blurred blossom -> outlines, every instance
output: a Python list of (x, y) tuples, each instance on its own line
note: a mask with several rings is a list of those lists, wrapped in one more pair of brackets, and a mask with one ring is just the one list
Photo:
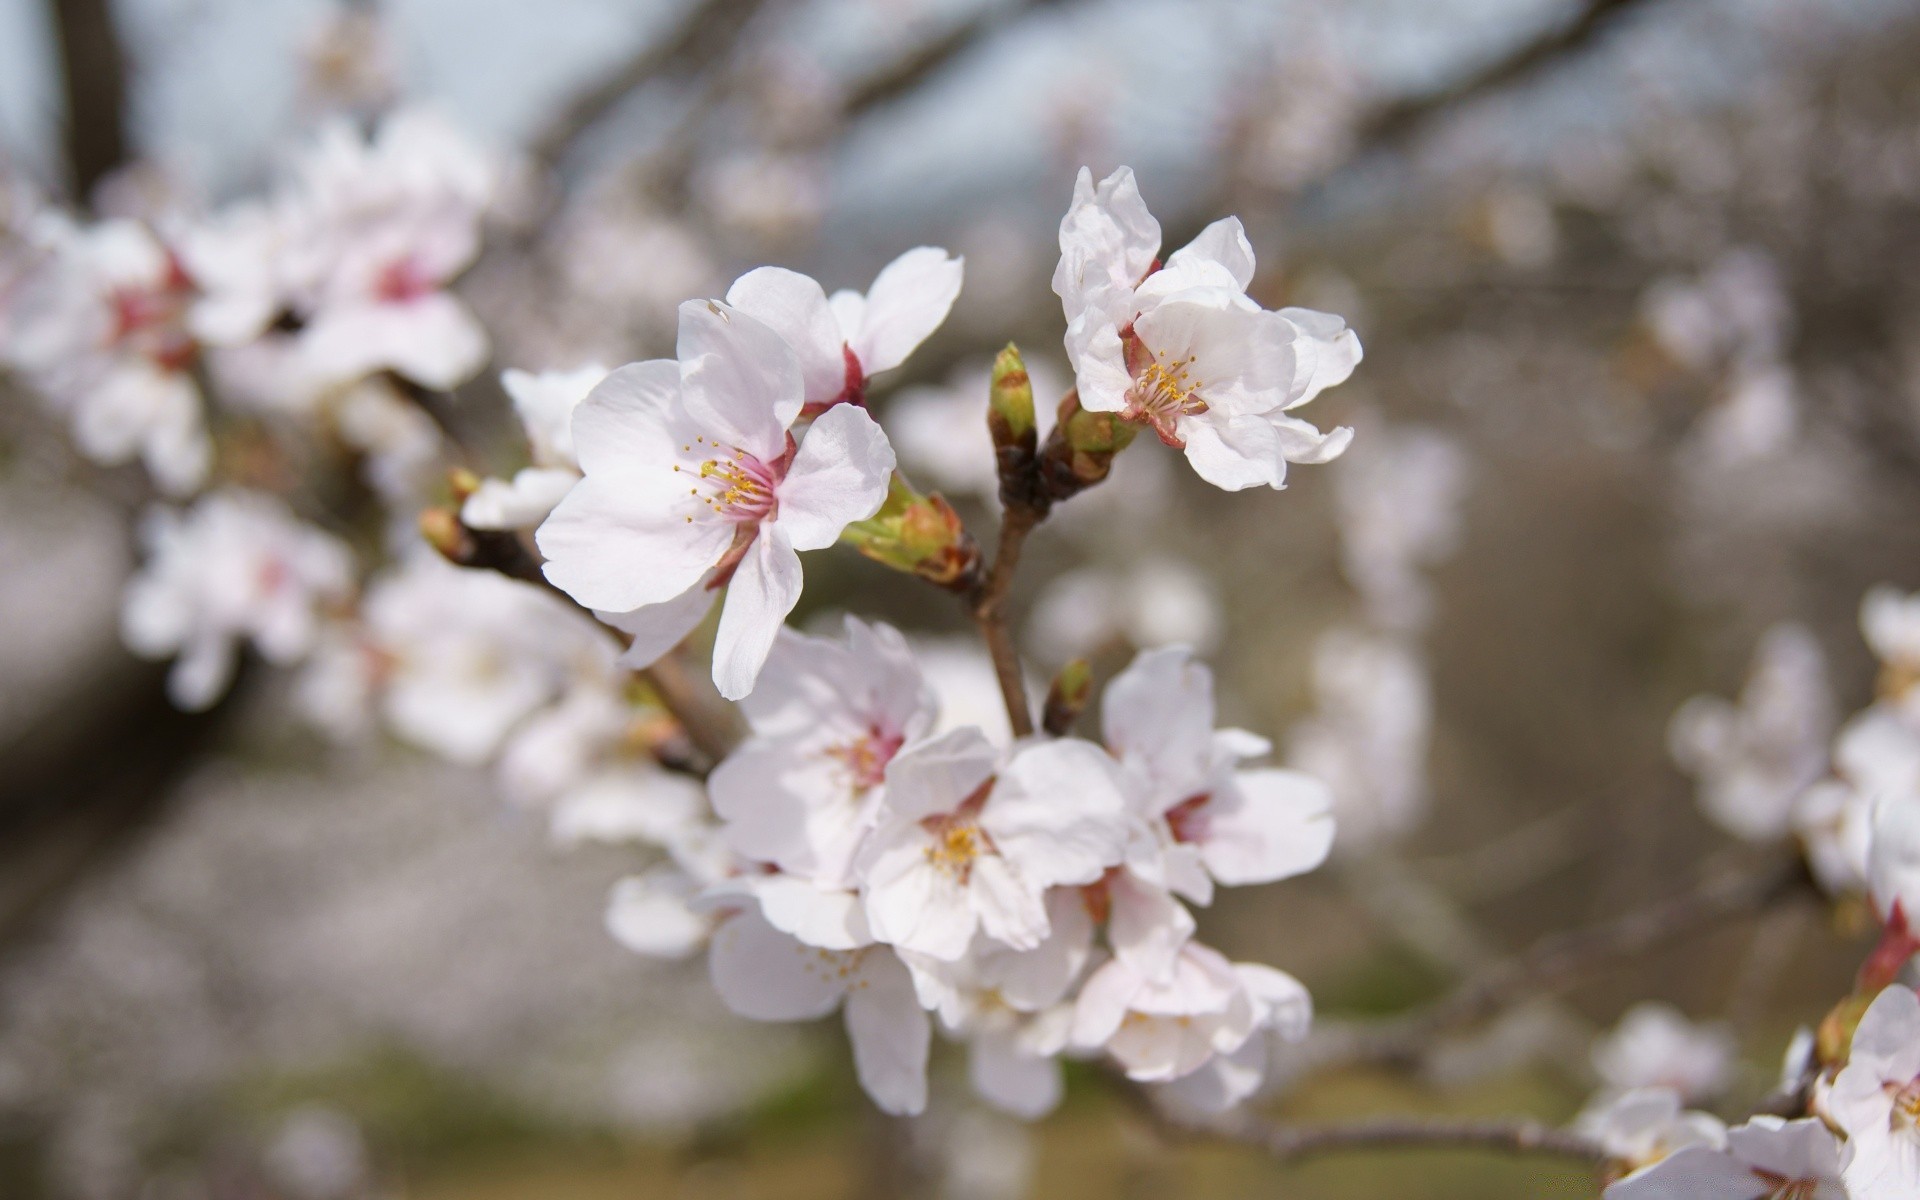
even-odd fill
[(389, 28), (377, 6), (350, 0), (338, 0), (333, 11), (322, 17), (311, 30), (301, 51), (305, 69), (303, 91), (308, 104), (321, 112), (337, 111), (369, 117), (393, 103), (399, 94), (398, 68)]
[(210, 494), (186, 512), (158, 507), (147, 512), (140, 531), (148, 559), (126, 590), (122, 611), (123, 636), (132, 650), (151, 659), (178, 655), (168, 678), (169, 697), (183, 709), (207, 709), (226, 691), (238, 666), (240, 643), (249, 643), (276, 666), (297, 665), (315, 646), (323, 607), (344, 602), (353, 581), (353, 562), (346, 547), (328, 534), (304, 524), (276, 497), (234, 489)]
[(1648, 1087), (1600, 1097), (1578, 1116), (1573, 1129), (1598, 1142), (1613, 1159), (1629, 1171), (1647, 1168), (1686, 1148), (1698, 1145), (1718, 1149), (1726, 1144), (1725, 1124), (1708, 1113), (1685, 1110), (1680, 1094), (1666, 1087)]
[(1558, 230), (1554, 211), (1547, 197), (1537, 190), (1515, 186), (1500, 188), (1485, 198), (1483, 211), (1488, 242), (1496, 255), (1510, 266), (1522, 269), (1539, 269), (1551, 263), (1558, 247)]
[(823, 216), (828, 192), (828, 176), (824, 162), (812, 154), (746, 150), (704, 162), (694, 176), (693, 184), (699, 206), (721, 230), (766, 245), (791, 245), (812, 236)]
[(1361, 595), (1367, 617), (1385, 629), (1419, 629), (1429, 621), (1432, 605), (1431, 588), (1421, 571), (1449, 558), (1460, 537), (1460, 509), (1468, 481), (1466, 457), (1455, 441), (1435, 431), (1410, 426), (1390, 427), (1370, 420), (1360, 424), (1361, 435), (1334, 478), (1344, 572)]
[(1594, 1044), (1593, 1065), (1606, 1087), (1622, 1090), (1657, 1087), (1669, 1088), (1688, 1102), (1696, 1103), (1720, 1093), (1728, 1084), (1735, 1061), (1732, 1032), (1724, 1025), (1697, 1025), (1669, 1005), (1644, 1001), (1628, 1011), (1612, 1032)]
[(1750, 246), (1728, 251), (1695, 279), (1669, 278), (1655, 283), (1643, 297), (1642, 310), (1660, 344), (1682, 364), (1700, 371), (1727, 362), (1763, 363), (1780, 361), (1793, 326), (1791, 305), (1778, 264), (1762, 250)]
[(1315, 714), (1291, 727), (1286, 738), (1287, 765), (1325, 782), (1333, 792), (1337, 852), (1354, 853), (1409, 832), (1425, 818), (1428, 801), (1426, 762), (1431, 720), (1430, 684), (1421, 656), (1392, 638), (1336, 629), (1321, 635), (1316, 645), (1312, 671)]
[(462, 504), (461, 519), (469, 528), (494, 530), (532, 529), (542, 522), (580, 477), (571, 430), (573, 412), (609, 371), (596, 364), (567, 371), (528, 372), (508, 369), (501, 380), (527, 435), (533, 465), (518, 471), (511, 480), (486, 479)]
[(1205, 655), (1218, 643), (1224, 620), (1219, 598), (1208, 576), (1188, 564), (1167, 557), (1141, 556), (1122, 569), (1082, 568), (1064, 573), (1048, 583), (1035, 602), (1024, 639), (1042, 661), (1053, 663), (1093, 656), (1118, 644), (1136, 649), (1182, 644)]
[(1783, 366), (1769, 365), (1736, 368), (1724, 392), (1700, 420), (1694, 433), (1711, 466), (1767, 459), (1797, 447), (1801, 423), (1796, 382), (1793, 373)]
[(1835, 741), (1833, 752), (1834, 779), (1821, 781), (1805, 792), (1794, 812), (1795, 829), (1806, 847), (1810, 866), (1823, 887), (1836, 894), (1865, 892), (1867, 882), (1871, 813), (1880, 796), (1908, 797), (1920, 792), (1920, 735), (1901, 715), (1877, 704), (1846, 722)]
[(367, 1183), (370, 1167), (367, 1148), (358, 1125), (348, 1115), (333, 1109), (314, 1106), (296, 1109), (285, 1116), (265, 1149), (265, 1163), (276, 1182), (301, 1200), (342, 1200), (359, 1195)]
[(1694, 697), (1676, 712), (1669, 726), (1669, 748), (1679, 768), (1698, 779), (1700, 804), (1708, 815), (1731, 834), (1748, 841), (1774, 841), (1789, 833), (1795, 804), (1805, 790), (1827, 772), (1827, 747), (1837, 720), (1824, 654), (1810, 631), (1795, 623), (1782, 623), (1768, 630), (1757, 647), (1751, 672), (1737, 704), (1713, 696)]

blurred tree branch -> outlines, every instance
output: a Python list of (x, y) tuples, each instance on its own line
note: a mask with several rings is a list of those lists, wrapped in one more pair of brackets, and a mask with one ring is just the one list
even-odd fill
[(529, 145), (529, 153), (541, 164), (550, 167), (563, 160), (575, 144), (626, 97), (648, 83), (668, 75), (690, 76), (702, 73), (723, 60), (737, 43), (741, 33), (770, 0), (695, 0), (678, 26), (662, 37), (649, 42), (627, 62), (570, 101)]
[(1522, 81), (1584, 49), (1628, 12), (1647, 6), (1648, 0), (1584, 0), (1568, 21), (1523, 44), (1439, 90), (1388, 102), (1363, 120), (1355, 143), (1358, 153), (1386, 147), (1405, 139), (1431, 118)]
[(111, 0), (49, 0), (49, 15), (57, 40), (63, 81), (66, 117), (63, 133), (69, 180), (74, 200), (83, 207), (96, 184), (128, 157), (125, 125), (126, 65), (112, 10)]
[(1302, 1126), (1272, 1120), (1242, 1109), (1217, 1117), (1196, 1119), (1171, 1115), (1150, 1098), (1146, 1101), (1156, 1126), (1178, 1137), (1195, 1137), (1229, 1142), (1259, 1149), (1279, 1163), (1290, 1164), (1318, 1157), (1347, 1152), (1456, 1148), (1507, 1154), (1564, 1158), (1598, 1166), (1608, 1158), (1604, 1149), (1589, 1138), (1530, 1119), (1460, 1119), (1396, 1116), (1371, 1118), (1340, 1125)]
[(1018, 0), (1009, 4), (987, 7), (946, 33), (919, 46), (891, 64), (869, 74), (851, 87), (840, 105), (842, 120), (851, 120), (911, 93), (963, 54), (991, 36), (1014, 25), (1036, 11), (1062, 6), (1067, 0)]

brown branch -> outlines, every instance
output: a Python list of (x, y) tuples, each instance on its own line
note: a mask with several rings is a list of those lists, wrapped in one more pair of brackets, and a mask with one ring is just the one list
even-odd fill
[(529, 152), (536, 161), (551, 167), (565, 157), (574, 144), (629, 95), (654, 80), (670, 76), (689, 77), (701, 73), (727, 56), (747, 26), (769, 0), (696, 0), (675, 29), (648, 44), (624, 64), (574, 98), (530, 143)]
[(1582, 929), (1550, 935), (1518, 955), (1492, 967), (1423, 1011), (1349, 1030), (1350, 1044), (1328, 1058), (1344, 1063), (1409, 1061), (1417, 1058), (1439, 1034), (1497, 1013), (1517, 1000), (1553, 992), (1598, 966), (1644, 953), (1710, 926), (1763, 911), (1785, 898), (1810, 893), (1811, 885), (1803, 863), (1797, 859), (1776, 862), (1757, 870), (1711, 879), (1690, 891)]
[(1190, 1123), (1169, 1117), (1166, 1123), (1182, 1135), (1224, 1141), (1259, 1149), (1278, 1163), (1289, 1164), (1340, 1153), (1448, 1149), (1560, 1158), (1599, 1167), (1608, 1157), (1603, 1147), (1589, 1138), (1530, 1119), (1464, 1119), (1391, 1116), (1370, 1118), (1339, 1125), (1294, 1125), (1265, 1119), (1253, 1113), (1237, 1113), (1221, 1119)]
[(1381, 106), (1362, 122), (1357, 139), (1359, 149), (1378, 148), (1400, 142), (1436, 115), (1524, 80), (1550, 65), (1590, 46), (1623, 15), (1646, 4), (1648, 0), (1583, 0), (1571, 20), (1516, 48), (1439, 90), (1393, 101)]
[(95, 185), (128, 157), (125, 121), (126, 65), (109, 0), (49, 0), (50, 16), (58, 43), (66, 108), (63, 134), (73, 200), (84, 208)]
[(1030, 736), (1034, 729), (1020, 661), (1005, 616), (1004, 605), (1026, 538), (1044, 515), (1028, 505), (1014, 505), (1004, 510), (995, 557), (986, 579), (972, 598), (970, 611), (987, 645), (1006, 708), (1014, 738)]
[(1016, 3), (986, 9), (854, 84), (841, 101), (840, 112), (842, 119), (853, 119), (908, 94), (978, 44), (1038, 11), (1059, 6), (1064, 0), (1020, 0)]

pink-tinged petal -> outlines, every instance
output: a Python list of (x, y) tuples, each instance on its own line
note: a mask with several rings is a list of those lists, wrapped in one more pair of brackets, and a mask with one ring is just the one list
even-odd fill
[(865, 309), (859, 330), (846, 329), (847, 339), (867, 376), (875, 375), (898, 365), (944, 322), (962, 286), (963, 262), (939, 248), (919, 247), (903, 253), (880, 272), (866, 296)]
[(864, 1089), (883, 1111), (899, 1116), (923, 1112), (926, 1104), (926, 1072), (932, 1025), (918, 1003), (909, 973), (896, 957), (880, 947), (865, 951), (856, 983), (847, 997), (845, 1020), (854, 1055), (856, 1071)]
[(1264, 1039), (1251, 1038), (1238, 1049), (1228, 1054), (1217, 1054), (1198, 1070), (1159, 1086), (1158, 1091), (1179, 1106), (1207, 1113), (1221, 1113), (1230, 1110), (1255, 1093), (1264, 1080), (1268, 1063), (1268, 1047)]
[(750, 693), (777, 635), (801, 595), (803, 581), (800, 560), (779, 525), (764, 525), (729, 583), (714, 646), (713, 679), (723, 698), (737, 700)]
[(1172, 646), (1142, 652), (1108, 685), (1103, 699), (1102, 732), (1107, 748), (1123, 762), (1130, 776), (1141, 781), (1156, 802), (1153, 811), (1142, 815), (1155, 816), (1205, 790), (1211, 775), (1215, 710), (1212, 673), (1186, 647)]
[(821, 415), (808, 429), (785, 480), (780, 484), (775, 526), (783, 530), (796, 551), (822, 549), (834, 543), (848, 523), (871, 517), (882, 505), (895, 464), (894, 452), (881, 428), (864, 409), (851, 405), (838, 405)]
[(996, 989), (1009, 1007), (1030, 1013), (1054, 1006), (1064, 998), (1090, 958), (1095, 930), (1091, 916), (1079, 889), (1063, 888), (1050, 891), (1044, 901), (1050, 931), (1039, 947), (1026, 952), (992, 954), (981, 959), (978, 965), (981, 982)]
[(629, 487), (621, 479), (589, 476), (570, 491), (536, 533), (536, 542), (546, 561), (542, 570), (549, 581), (589, 609), (623, 613), (673, 600), (700, 582), (725, 553), (733, 537), (732, 525), (715, 521), (689, 521), (675, 510), (664, 508), (657, 489)]
[(1073, 738), (1028, 746), (1016, 754), (1002, 773), (980, 819), (1001, 854), (1012, 863), (1029, 886), (1038, 889), (1059, 885), (1092, 883), (1124, 857), (1128, 830), (1125, 802), (1118, 785), (1112, 760), (1097, 746)]
[(712, 937), (708, 968), (715, 988), (730, 1010), (751, 1020), (792, 1021), (813, 1019), (834, 1011), (847, 992), (848, 967), (853, 953), (839, 953), (810, 947), (771, 926), (759, 912), (750, 907), (723, 921)]
[(1024, 1120), (1036, 1120), (1056, 1109), (1062, 1097), (1063, 1089), (1060, 1066), (1053, 1058), (1024, 1054), (1012, 1038), (988, 1033), (977, 1036), (972, 1045), (969, 1063), (969, 1077), (976, 1093), (990, 1104)]
[(714, 604), (715, 595), (701, 580), (673, 599), (622, 613), (596, 611), (595, 615), (604, 622), (630, 635), (632, 640), (620, 659), (622, 665), (636, 669), (650, 666), (678, 646), (700, 623)]
[(1331, 813), (1331, 793), (1323, 782), (1301, 773), (1281, 768), (1240, 772), (1205, 805), (1199, 818), (1205, 825), (1199, 849), (1209, 871), (1222, 885), (1239, 886), (1272, 882), (1312, 870), (1326, 860), (1336, 831)]
[(1048, 916), (1041, 887), (1025, 879), (1001, 856), (986, 853), (973, 862), (968, 882), (969, 900), (979, 916), (981, 930), (989, 937), (1017, 951), (1033, 951), (1041, 945), (1049, 932)]
[(993, 775), (1000, 753), (976, 727), (966, 726), (905, 748), (887, 767), (887, 807), (891, 820), (911, 824), (929, 816), (951, 812)]
[(845, 336), (821, 286), (811, 277), (783, 268), (768, 266), (752, 270), (735, 281), (725, 299), (733, 308), (760, 320), (786, 340), (800, 363), (807, 404), (826, 404), (840, 397), (846, 387)]
[(687, 958), (707, 942), (711, 921), (706, 915), (694, 912), (688, 902), (692, 894), (693, 880), (675, 868), (660, 867), (641, 875), (622, 878), (615, 885), (609, 897), (604, 919), (608, 933), (625, 947), (644, 956), (674, 959)]
[(1290, 321), (1300, 333), (1303, 348), (1299, 356), (1304, 373), (1297, 381), (1295, 405), (1307, 403), (1325, 389), (1340, 384), (1350, 377), (1364, 357), (1358, 336), (1336, 315), (1295, 307), (1279, 309), (1278, 315)]
[(1129, 964), (1144, 978), (1162, 977), (1175, 963), (1182, 947), (1191, 939), (1196, 927), (1192, 916), (1167, 890), (1142, 881), (1129, 872), (1117, 872), (1108, 882), (1110, 906), (1108, 937), (1116, 956)]
[(1193, 273), (1197, 278), (1212, 279), (1216, 270), (1243, 292), (1252, 281), (1255, 271), (1254, 253), (1240, 219), (1230, 216), (1213, 221), (1190, 242), (1169, 257), (1161, 274), (1170, 274), (1178, 278)]
[(682, 402), (688, 415), (714, 438), (768, 463), (784, 454), (786, 431), (801, 411), (805, 390), (799, 359), (780, 334), (753, 317), (712, 301), (687, 301), (680, 306), (677, 351), (682, 380)]

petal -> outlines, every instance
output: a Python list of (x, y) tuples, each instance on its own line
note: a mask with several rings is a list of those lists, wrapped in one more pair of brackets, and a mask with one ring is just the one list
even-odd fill
[(1190, 242), (1169, 257), (1161, 274), (1171, 273), (1177, 276), (1208, 266), (1217, 268), (1243, 292), (1253, 280), (1255, 269), (1254, 253), (1240, 220), (1231, 216), (1213, 221)]
[(847, 340), (866, 375), (872, 376), (896, 366), (941, 325), (946, 318), (962, 286), (963, 262), (939, 248), (919, 247), (903, 253), (879, 273), (868, 292), (860, 330), (848, 332)]
[(807, 432), (785, 480), (779, 485), (776, 526), (784, 530), (795, 550), (817, 550), (834, 544), (847, 524), (873, 516), (883, 503), (895, 464), (894, 452), (881, 428), (864, 409), (853, 405), (837, 405), (816, 419)]
[(324, 308), (301, 334), (302, 353), (323, 377), (345, 383), (386, 367), (427, 388), (446, 391), (472, 377), (484, 364), (489, 349), (484, 329), (461, 301), (446, 293), (437, 292), (400, 304), (365, 303)]
[(768, 875), (751, 880), (748, 887), (758, 899), (764, 918), (777, 929), (813, 947), (831, 950), (854, 950), (872, 943), (860, 900), (853, 892), (817, 886), (805, 880), (783, 875)]
[(687, 958), (706, 942), (711, 920), (687, 906), (693, 887), (691, 879), (675, 868), (658, 868), (641, 875), (622, 878), (615, 885), (609, 897), (604, 919), (609, 934), (627, 948), (645, 956), (675, 959)]
[(1324, 783), (1301, 773), (1278, 768), (1237, 773), (1204, 808), (1205, 832), (1199, 849), (1208, 869), (1221, 884), (1240, 886), (1271, 882), (1305, 873), (1326, 861), (1336, 831), (1331, 813), (1331, 793)]
[(832, 1012), (846, 995), (848, 955), (813, 948), (774, 928), (755, 908), (748, 908), (725, 920), (713, 934), (708, 966), (714, 987), (730, 1010), (745, 1018), (768, 1021), (809, 1020)]
[(693, 521), (663, 506), (649, 490), (622, 486), (622, 480), (590, 475), (572, 489), (535, 533), (546, 579), (586, 608), (623, 613), (671, 601), (699, 584), (726, 551), (733, 535), (731, 524), (719, 521)]
[(1061, 257), (1053, 278), (1053, 290), (1061, 297), (1069, 323), (1079, 314), (1089, 294), (1103, 287), (1131, 289), (1148, 273), (1161, 245), (1161, 230), (1142, 199), (1132, 170), (1122, 166), (1095, 187), (1089, 171), (1083, 167), (1076, 178), (1074, 197), (1058, 231)]
[(1213, 413), (1181, 418), (1176, 429), (1186, 443), (1185, 456), (1202, 479), (1224, 490), (1236, 491), (1258, 486), (1283, 488), (1286, 462), (1274, 425), (1258, 416), (1244, 415), (1221, 419)]
[(955, 961), (965, 954), (978, 926), (978, 917), (964, 888), (952, 874), (934, 867), (927, 853), (928, 844), (923, 837), (919, 844), (902, 838), (876, 857), (866, 872), (864, 899), (870, 928), (876, 939), (944, 961)]
[(749, 271), (735, 282), (726, 295), (727, 304), (761, 321), (782, 337), (796, 354), (802, 374), (806, 404), (826, 404), (840, 397), (846, 389), (845, 336), (819, 283), (808, 276), (783, 268), (768, 266)]
[(799, 360), (781, 335), (757, 319), (712, 301), (687, 301), (680, 306), (677, 350), (685, 409), (692, 419), (725, 443), (770, 463), (784, 453), (786, 432), (803, 406), (805, 389)]
[(597, 618), (631, 636), (630, 644), (618, 661), (625, 667), (640, 669), (650, 666), (670, 652), (689, 636), (711, 609), (717, 596), (701, 580), (673, 599), (621, 613), (595, 611)]
[(1769, 1194), (1765, 1186), (1744, 1166), (1720, 1150), (1698, 1145), (1684, 1148), (1608, 1186), (1604, 1200), (1759, 1200)]
[(981, 930), (989, 937), (1017, 951), (1032, 951), (1041, 946), (1049, 931), (1048, 915), (1044, 900), (1044, 888), (1025, 879), (1000, 855), (984, 854), (974, 861), (968, 880), (968, 900), (979, 916)]
[(680, 369), (673, 359), (657, 359), (626, 365), (605, 376), (573, 410), (569, 422), (574, 455), (583, 472), (596, 475), (668, 471), (679, 460), (674, 448), (701, 431), (681, 416)]
[(1160, 977), (1168, 971), (1196, 929), (1192, 915), (1166, 889), (1149, 884), (1128, 871), (1116, 873), (1108, 882), (1111, 905), (1107, 936), (1116, 956), (1130, 964), (1142, 977)]
[(1207, 789), (1212, 766), (1215, 707), (1212, 672), (1185, 647), (1175, 646), (1145, 651), (1109, 683), (1103, 697), (1102, 734), (1108, 749), (1123, 762), (1131, 778), (1140, 780), (1155, 804), (1144, 816), (1155, 816)]
[(576, 472), (562, 468), (526, 468), (517, 472), (512, 480), (487, 479), (465, 500), (460, 512), (460, 521), (471, 529), (492, 530), (516, 530), (531, 529), (539, 525), (580, 478)]
[(800, 560), (778, 525), (766, 525), (762, 529), (728, 585), (714, 647), (713, 680), (724, 699), (737, 700), (750, 693), (779, 631), (801, 595), (803, 581)]
[(993, 775), (1000, 753), (978, 729), (968, 725), (903, 749), (887, 767), (887, 808), (891, 821), (914, 824), (926, 817), (951, 812)]
[(1024, 1054), (1009, 1037), (981, 1034), (974, 1039), (969, 1060), (969, 1076), (976, 1093), (990, 1104), (1023, 1119), (1036, 1120), (1056, 1109), (1062, 1097), (1063, 1087), (1060, 1066), (1055, 1059)]
[(885, 949), (875, 948), (864, 952), (860, 970), (846, 1003), (845, 1022), (852, 1045), (857, 1073), (864, 1089), (882, 1111), (897, 1115), (917, 1114), (925, 1109), (927, 1060), (931, 1041), (931, 1023), (919, 1005), (910, 976), (898, 959)]
[(1128, 831), (1125, 803), (1116, 780), (1112, 761), (1096, 746), (1074, 738), (1026, 746), (1006, 765), (979, 819), (999, 850), (1031, 888), (1092, 883), (1124, 857)]
[(1278, 315), (1287, 319), (1301, 332), (1303, 342), (1312, 349), (1300, 355), (1302, 363), (1310, 365), (1310, 370), (1302, 382), (1294, 406), (1313, 400), (1323, 390), (1345, 381), (1362, 360), (1363, 353), (1358, 337), (1338, 315), (1294, 307), (1280, 309)]

